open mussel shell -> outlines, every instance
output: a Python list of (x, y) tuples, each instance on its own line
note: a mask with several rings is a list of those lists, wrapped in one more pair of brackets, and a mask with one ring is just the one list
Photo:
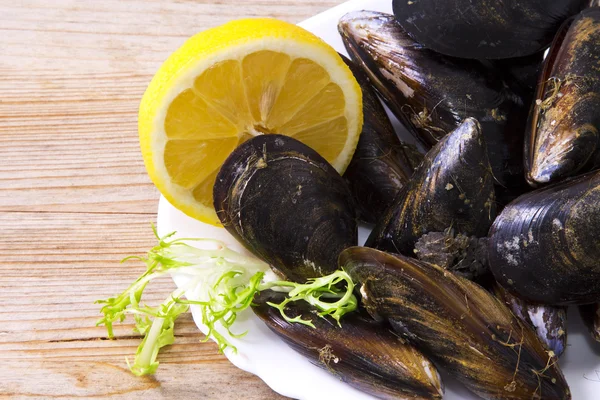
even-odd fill
[(280, 303), (284, 298), (283, 294), (265, 290), (253, 302), (253, 311), (266, 323), (268, 327), (289, 345), (319, 367), (325, 369), (353, 387), (382, 399), (441, 399), (443, 394), (443, 386), (435, 366), (415, 348), (402, 342), (400, 338), (390, 332), (390, 328), (373, 320), (367, 315), (355, 312), (344, 317), (341, 321), (341, 327), (332, 319), (319, 317), (307, 302), (292, 302), (286, 308), (286, 313), (290, 318), (300, 317), (311, 320), (315, 328), (296, 323), (289, 323), (283, 318), (278, 310), (268, 305), (267, 302)]
[(547, 57), (527, 127), (525, 155), (525, 166), (528, 182), (534, 186), (556, 181), (600, 166), (600, 96), (600, 69), (598, 57), (600, 53), (600, 7), (586, 9), (573, 20), (566, 23), (558, 34)]
[(600, 303), (595, 303), (593, 304), (583, 305), (579, 307), (580, 314), (584, 323), (588, 329), (593, 339), (600, 342)]
[(570, 391), (554, 357), (547, 351), (531, 328), (521, 323), (503, 303), (477, 284), (430, 264), (399, 255), (394, 255), (368, 248), (354, 247), (345, 250), (340, 256), (340, 265), (358, 285), (363, 304), (369, 312), (388, 320), (399, 334), (426, 354), (440, 367), (449, 373), (478, 395), (486, 399), (570, 399)]
[(558, 357), (560, 357), (566, 348), (567, 338), (567, 308), (562, 306), (545, 305), (527, 302), (519, 297), (514, 295), (507, 291), (499, 285), (494, 285), (494, 294), (519, 318), (534, 329), (542, 343)]
[(510, 188), (524, 183), (522, 159), (524, 126), (527, 118), (527, 113), (522, 99), (504, 83), (497, 73), (475, 60), (462, 60), (444, 56), (425, 48), (410, 37), (391, 14), (367, 11), (355, 11), (347, 14), (340, 19), (338, 27), (344, 43), (352, 59), (366, 71), (371, 81), (390, 109), (410, 132), (417, 139), (428, 149), (435, 145), (443, 136), (452, 131), (466, 118), (473, 117), (479, 121), (488, 147), (490, 161), (495, 177), (502, 186)]
[(488, 259), (490, 268), (498, 282), (508, 290), (531, 302), (559, 305), (592, 303), (600, 301), (600, 242), (597, 229), (600, 224), (600, 170), (525, 194), (509, 204), (495, 220), (489, 235)]
[(455, 130), (441, 140), (426, 156), (423, 162), (416, 170), (408, 186), (401, 191), (394, 203), (385, 213), (372, 232), (367, 242), (367, 246), (411, 256), (416, 242), (421, 236), (430, 232), (442, 232), (449, 228), (468, 236), (486, 236), (495, 214), (494, 185), (485, 144), (478, 121), (468, 118)]
[(380, 101), (372, 88), (366, 73), (353, 62), (344, 56), (342, 56), (362, 89), (363, 99), (363, 111), (364, 119), (362, 131), (354, 154), (344, 176), (356, 201), (359, 218), (367, 223), (375, 223), (392, 203), (397, 194), (408, 182), (415, 168), (421, 163), (423, 156), (416, 147), (400, 141)]
[(311, 148), (292, 138), (280, 135), (270, 134), (255, 137), (245, 142), (232, 152), (223, 165), (217, 176), (213, 192), (215, 210), (224, 227), (253, 254), (267, 262), (289, 280), (304, 282), (309, 278), (320, 276), (337, 271), (337, 258), (342, 249), (357, 244), (357, 226), (354, 204), (346, 182), (327, 161)]
[(580, 11), (591, 0), (529, 0), (507, 1), (437, 0), (393, 0), (393, 11), (400, 24), (415, 40), (434, 51), (454, 57), (484, 59), (496, 59), (526, 56), (544, 49), (552, 40), (556, 31), (564, 20)]

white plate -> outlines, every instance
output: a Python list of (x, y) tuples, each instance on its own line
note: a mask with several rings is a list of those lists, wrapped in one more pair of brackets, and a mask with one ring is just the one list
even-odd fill
[[(238, 332), (248, 331), (247, 335), (240, 339), (230, 338), (231, 342), (238, 348), (237, 354), (226, 349), (225, 354), (235, 366), (258, 376), (275, 391), (285, 396), (301, 400), (342, 399), (349, 400), (366, 400), (375, 398), (352, 388), (310, 362), (290, 348), (250, 311), (241, 314), (233, 329)], [(568, 347), (560, 361), (560, 365), (569, 383), (574, 400), (600, 400), (600, 344), (592, 340), (583, 325), (576, 309), (572, 307), (569, 312)], [(248, 254), (246, 250), (222, 228), (217, 228), (192, 219), (177, 210), (161, 197), (158, 210), (157, 225), (160, 236), (176, 230), (179, 237), (202, 237), (221, 239), (232, 249)], [(349, 11), (365, 9), (391, 13), (391, 0), (354, 0), (340, 5), (299, 24), (319, 36), (341, 53), (347, 54), (337, 30), (337, 23), (340, 17)], [(446, 389), (444, 399), (453, 400), (478, 399), (450, 377), (442, 375)], [(200, 330), (206, 333), (206, 328), (202, 325), (199, 310), (191, 306), (193, 317)], [(364, 243), (368, 230), (361, 226), (359, 234), (359, 243)], [(187, 276), (174, 276), (175, 283), (180, 286), (186, 282)], [(194, 298), (194, 293), (188, 293), (188, 298)], [(411, 140), (399, 132), (403, 139)], [(400, 125), (394, 119), (396, 128)]]

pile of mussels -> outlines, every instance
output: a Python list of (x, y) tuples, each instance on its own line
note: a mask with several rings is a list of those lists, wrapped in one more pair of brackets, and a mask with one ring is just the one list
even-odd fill
[[(214, 205), (226, 230), (286, 279), (302, 282), (343, 268), (356, 284), (360, 310), (344, 318), (340, 327), (328, 318), (317, 318), (316, 329), (285, 321), (278, 311), (266, 305), (283, 294), (267, 291), (254, 298), (253, 311), (292, 347), (349, 384), (383, 399), (443, 397), (443, 385), (436, 368), (442, 368), (479, 396), (488, 399), (570, 399), (570, 391), (557, 362), (566, 342), (566, 305), (578, 305), (595, 338), (600, 337), (600, 205), (600, 10), (596, 0), (524, 0), (520, 1), (394, 0), (394, 15), (363, 11), (345, 14), (338, 27), (352, 61), (346, 61), (363, 89), (364, 127), (353, 160), (342, 178), (319, 154), (294, 139), (278, 135), (258, 136), (244, 143), (225, 161), (214, 187)], [(417, 140), (419, 148), (400, 142), (375, 91)], [(376, 225), (365, 247), (357, 247), (357, 219)], [(315, 313), (310, 304), (289, 303), (288, 315), (309, 317)]]

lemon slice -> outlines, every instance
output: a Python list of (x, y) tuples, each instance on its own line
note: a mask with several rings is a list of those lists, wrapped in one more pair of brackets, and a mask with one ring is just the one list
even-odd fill
[(245, 19), (231, 22), (201, 33), (191, 38), (165, 61), (150, 83), (142, 99), (139, 112), (139, 131), (142, 154), (149, 176), (160, 191), (173, 205), (193, 218), (216, 225), (219, 221), (213, 208), (212, 189), (219, 168), (230, 153), (241, 143), (256, 135), (276, 133), (292, 136), (316, 150), (341, 173), (346, 169), (354, 152), (362, 125), (362, 100), (360, 88), (348, 68), (333, 48), (314, 35), (295, 25), (272, 19)]

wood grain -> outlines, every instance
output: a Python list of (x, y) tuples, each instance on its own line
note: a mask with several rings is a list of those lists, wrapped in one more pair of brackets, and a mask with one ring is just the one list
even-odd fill
[[(158, 193), (146, 176), (138, 147), (136, 119), (139, 100), (154, 71), (167, 56), (194, 33), (239, 17), (266, 16), (297, 22), (337, 4), (342, 1), (257, 0), (251, 1), (154, 0), (150, 1), (0, 0), (0, 305), (0, 398), (134, 398), (281, 399), (257, 378), (232, 366), (211, 343), (201, 343), (202, 336), (189, 316), (183, 317), (176, 331), (177, 341), (160, 355), (161, 368), (154, 377), (137, 378), (128, 372), (124, 358), (133, 354), (140, 340), (128, 322), (116, 328), (117, 340), (107, 340), (104, 327), (95, 327), (99, 308), (92, 301), (121, 292), (144, 268), (135, 262), (123, 265), (118, 261), (126, 255), (142, 254), (155, 243), (149, 225), (155, 218)], [(161, 300), (175, 286), (167, 278), (153, 285), (147, 293), (149, 302)]]

